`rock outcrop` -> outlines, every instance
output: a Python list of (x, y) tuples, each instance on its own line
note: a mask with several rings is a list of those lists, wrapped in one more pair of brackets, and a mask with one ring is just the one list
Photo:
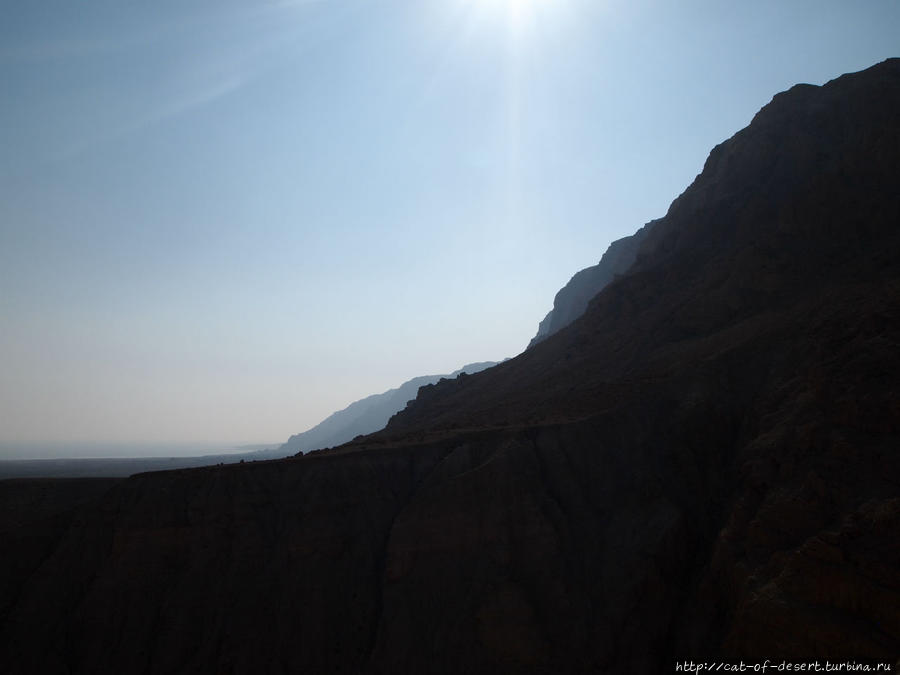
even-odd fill
[(900, 650), (900, 246), (900, 60), (894, 59), (820, 87), (800, 86), (776, 97), (747, 128), (714, 150), (698, 178), (646, 235), (633, 266), (594, 297), (582, 317), (515, 358), (487, 371), (430, 385), (381, 432), (334, 449), (287, 460), (140, 475), (116, 483), (89, 503), (0, 533), (0, 671), (12, 673), (286, 673), (643, 673), (672, 671), (679, 660), (895, 661)]
[(593, 297), (618, 276), (628, 271), (635, 261), (639, 247), (648, 231), (653, 227), (655, 221), (647, 224), (632, 235), (614, 241), (603, 255), (598, 264), (579, 271), (570, 280), (555, 296), (552, 308), (539, 324), (537, 332), (528, 345), (530, 348), (571, 323), (582, 315)]

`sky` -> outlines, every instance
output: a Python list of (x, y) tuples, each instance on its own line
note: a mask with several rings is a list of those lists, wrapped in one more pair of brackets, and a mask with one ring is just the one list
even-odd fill
[(900, 54), (900, 4), (894, 0), (760, 0), (756, 2), (609, 0), (234, 0), (4, 0), (0, 5), (0, 444), (222, 444), (280, 442), (354, 401), (419, 375), (449, 372), (466, 363), (514, 356), (525, 348), (558, 291), (577, 270), (596, 263), (610, 242), (661, 216), (699, 172), (710, 149), (746, 125), (774, 94), (800, 82), (818, 84)]

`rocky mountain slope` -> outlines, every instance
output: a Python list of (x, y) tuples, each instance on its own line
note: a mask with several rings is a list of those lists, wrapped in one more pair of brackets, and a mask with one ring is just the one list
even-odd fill
[(537, 332), (528, 345), (529, 348), (550, 336), (580, 317), (586, 309), (590, 300), (601, 290), (618, 276), (628, 271), (635, 261), (640, 244), (655, 223), (651, 221), (632, 235), (614, 241), (603, 255), (598, 264), (579, 271), (570, 280), (555, 296), (552, 308), (539, 324)]
[(428, 386), (385, 430), (347, 445), (295, 459), (140, 475), (112, 484), (101, 496), (0, 531), (0, 671), (14, 673), (288, 673), (644, 673), (673, 671), (676, 660), (895, 660), (900, 652), (900, 190), (900, 59), (816, 87), (803, 84), (775, 97), (744, 130), (713, 150), (701, 174), (644, 238), (633, 267), (594, 297), (582, 317), (516, 358), (483, 372)]
[(379, 394), (372, 395), (351, 404), (345, 408), (334, 413), (315, 426), (304, 432), (291, 436), (288, 441), (277, 448), (260, 453), (259, 458), (284, 457), (302, 452), (337, 446), (347, 442), (359, 435), (368, 434), (381, 430), (395, 413), (403, 409), (408, 401), (415, 398), (420, 387), (435, 383), (442, 379), (453, 379), (463, 373), (473, 374), (494, 366), (496, 362), (487, 361), (468, 364), (450, 374), (422, 376), (410, 379), (398, 387)]

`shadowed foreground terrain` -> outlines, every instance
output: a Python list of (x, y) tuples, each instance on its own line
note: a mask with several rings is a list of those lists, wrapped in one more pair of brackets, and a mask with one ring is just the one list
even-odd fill
[(14, 673), (508, 673), (673, 673), (676, 659), (871, 659), (893, 663), (900, 654), (900, 197), (900, 59), (818, 86), (800, 85), (775, 97), (744, 130), (714, 149), (696, 181), (645, 234), (633, 268), (600, 291), (579, 320), (492, 370), (427, 387), (384, 431), (340, 448), (291, 460), (138, 475), (103, 487), (102, 494), (32, 519), (5, 518), (0, 540), (0, 671)]

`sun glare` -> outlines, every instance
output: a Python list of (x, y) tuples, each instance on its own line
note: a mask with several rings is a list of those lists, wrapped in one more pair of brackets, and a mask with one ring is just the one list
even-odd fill
[(473, 4), (486, 13), (492, 15), (492, 17), (505, 23), (510, 30), (517, 34), (523, 33), (532, 28), (538, 17), (539, 12), (544, 8), (552, 4), (554, 0), (471, 0)]

